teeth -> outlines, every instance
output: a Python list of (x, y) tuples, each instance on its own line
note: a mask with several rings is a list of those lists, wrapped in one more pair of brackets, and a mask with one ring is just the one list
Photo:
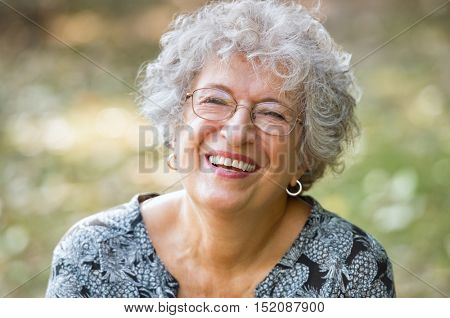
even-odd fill
[(255, 170), (255, 165), (238, 160), (234, 159), (233, 161), (231, 158), (227, 158), (220, 156), (209, 156), (208, 160), (212, 163), (217, 165), (221, 165), (238, 168), (239, 169), (244, 171), (251, 172)]

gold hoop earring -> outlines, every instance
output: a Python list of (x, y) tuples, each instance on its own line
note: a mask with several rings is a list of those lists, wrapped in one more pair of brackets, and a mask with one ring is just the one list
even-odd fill
[(167, 164), (169, 168), (173, 170), (177, 170), (177, 168), (175, 166), (176, 155), (173, 153), (171, 153), (167, 158)]
[(296, 181), (299, 187), (299, 188), (295, 193), (290, 191), (289, 190), (289, 185), (286, 189), (287, 194), (294, 197), (298, 195), (302, 192), (302, 187), (303, 189), (301, 182), (298, 180)]

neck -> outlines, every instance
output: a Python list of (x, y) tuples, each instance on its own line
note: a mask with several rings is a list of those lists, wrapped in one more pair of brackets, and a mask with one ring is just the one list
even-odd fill
[(285, 214), (287, 202), (286, 196), (281, 195), (268, 201), (262, 202), (256, 206), (247, 205), (239, 209), (231, 211), (219, 211), (209, 207), (201, 206), (195, 202), (185, 193), (182, 203), (182, 216), (181, 220), (184, 229), (190, 229), (183, 238), (186, 248), (184, 249), (186, 256), (197, 264), (212, 271), (228, 273), (248, 268), (257, 259), (263, 255), (262, 251), (267, 247), (275, 230)]

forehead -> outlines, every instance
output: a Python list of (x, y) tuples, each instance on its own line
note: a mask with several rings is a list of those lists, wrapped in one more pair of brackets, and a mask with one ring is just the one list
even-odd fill
[(225, 60), (219, 60), (216, 56), (207, 61), (202, 69), (197, 75), (194, 80), (192, 89), (216, 86), (222, 86), (227, 88), (234, 96), (237, 99), (245, 98), (254, 99), (271, 97), (285, 100), (285, 95), (281, 88), (283, 81), (260, 63), (256, 62), (252, 63), (248, 61), (244, 55), (240, 54), (236, 54)]

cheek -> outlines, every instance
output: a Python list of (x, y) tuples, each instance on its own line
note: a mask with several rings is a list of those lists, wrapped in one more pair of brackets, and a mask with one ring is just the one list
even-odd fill
[(186, 118), (190, 121), (186, 121), (184, 126), (177, 132), (177, 138), (179, 141), (178, 145), (179, 153), (179, 157), (183, 163), (189, 162), (192, 166), (192, 162), (197, 160), (200, 152), (206, 152), (211, 149), (205, 149), (204, 142), (206, 138), (211, 135), (216, 135), (215, 133), (219, 128), (217, 124), (213, 124), (195, 116), (194, 118), (190, 117)]
[(278, 141), (276, 136), (271, 142), (266, 144), (266, 148), (270, 161), (270, 165), (274, 173), (282, 173), (292, 166), (292, 162), (295, 158), (295, 154), (294, 151), (295, 145), (292, 141), (288, 140), (278, 139)]

